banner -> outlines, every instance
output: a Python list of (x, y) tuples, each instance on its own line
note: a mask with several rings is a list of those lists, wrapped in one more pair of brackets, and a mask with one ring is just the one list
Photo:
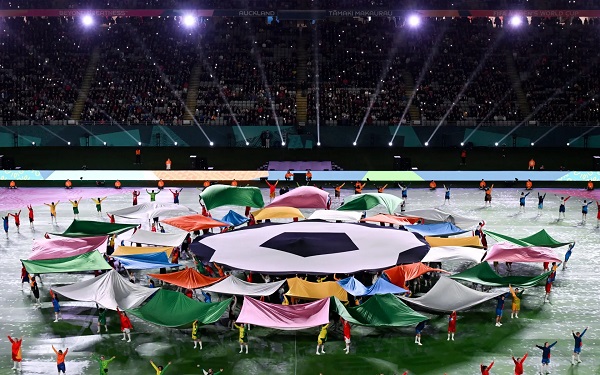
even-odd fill
[(310, 20), (343, 17), (404, 17), (410, 14), (418, 14), (424, 17), (505, 17), (517, 15), (528, 17), (543, 17), (547, 18), (554, 17), (568, 18), (575, 17), (600, 17), (600, 10), (405, 10), (371, 9), (299, 10), (246, 9), (116, 9), (1, 9), (0, 17), (80, 17), (86, 15), (101, 17), (156, 17), (179, 16), (191, 14), (200, 17), (277, 17), (282, 20)]

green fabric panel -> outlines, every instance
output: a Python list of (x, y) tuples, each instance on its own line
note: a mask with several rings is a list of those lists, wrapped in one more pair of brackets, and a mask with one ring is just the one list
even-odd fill
[(531, 245), (527, 243), (518, 239), (505, 235), (498, 233), (485, 230), (485, 234), (488, 235), (497, 241), (507, 241), (512, 243), (523, 247), (527, 247)]
[(229, 306), (232, 298), (216, 303), (204, 303), (188, 297), (182, 293), (161, 289), (142, 306), (128, 311), (127, 312), (139, 318), (157, 325), (168, 327), (179, 327), (188, 325), (198, 320), (200, 324), (210, 324), (215, 322), (220, 319)]
[(569, 245), (569, 243), (565, 243), (559, 242), (554, 239), (543, 229), (538, 232), (530, 236), (521, 239), (521, 240), (534, 246), (549, 247), (553, 248), (562, 246)]
[(391, 194), (379, 193), (366, 193), (364, 194), (358, 194), (346, 197), (343, 205), (337, 209), (340, 210), (364, 211), (375, 207), (380, 204), (385, 206), (389, 214), (393, 214), (397, 207), (402, 203), (402, 199)]
[(521, 287), (531, 287), (536, 285), (541, 281), (547, 278), (552, 271), (549, 271), (540, 275), (532, 277), (520, 276), (511, 276), (503, 277), (498, 275), (491, 267), (488, 262), (483, 262), (475, 266), (460, 273), (450, 276), (451, 279), (471, 282), (486, 286), (505, 287), (509, 285)]
[(61, 273), (74, 272), (92, 271), (99, 270), (110, 270), (112, 269), (109, 264), (105, 261), (102, 255), (97, 251), (93, 251), (91, 252), (71, 257), (45, 260), (21, 260), (27, 271), (31, 274)]
[(110, 235), (116, 234), (117, 235), (139, 226), (136, 224), (113, 224), (104, 222), (92, 221), (73, 220), (72, 224), (62, 233), (49, 233), (58, 236), (75, 238), (84, 237), (90, 237)]
[(260, 189), (257, 187), (235, 187), (227, 185), (213, 185), (206, 188), (200, 195), (208, 210), (219, 207), (228, 205), (235, 206), (247, 206), (255, 208), (260, 208), (264, 207), (264, 201)]
[(416, 312), (409, 307), (393, 294), (373, 295), (365, 302), (358, 306), (346, 308), (341, 301), (335, 297), (332, 297), (332, 301), (339, 315), (349, 322), (354, 324), (373, 327), (397, 327), (412, 326), (417, 324), (422, 321), (427, 320), (428, 318)]

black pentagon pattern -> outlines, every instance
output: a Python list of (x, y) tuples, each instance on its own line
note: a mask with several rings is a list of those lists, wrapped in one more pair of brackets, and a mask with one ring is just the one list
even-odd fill
[(302, 232), (285, 232), (273, 237), (260, 246), (281, 251), (303, 257), (309, 257), (330, 254), (335, 254), (358, 250), (357, 246), (349, 237), (346, 233), (324, 233)]

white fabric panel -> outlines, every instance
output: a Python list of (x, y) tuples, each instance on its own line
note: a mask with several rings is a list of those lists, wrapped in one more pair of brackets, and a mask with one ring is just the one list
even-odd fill
[(162, 218), (169, 217), (180, 216), (193, 214), (197, 212), (185, 206), (171, 203), (149, 202), (110, 212), (112, 214), (118, 217), (142, 221), (146, 221), (158, 216)]
[(425, 224), (449, 222), (454, 224), (462, 229), (468, 229), (477, 225), (480, 220), (463, 216), (462, 215), (454, 214), (440, 210), (436, 208), (430, 209), (422, 209), (402, 212), (399, 216), (408, 216), (419, 217), (425, 219)]
[(458, 261), (467, 261), (480, 263), (486, 252), (485, 250), (470, 247), (454, 246), (441, 246), (439, 247), (431, 247), (427, 255), (423, 258), (422, 262), (435, 262)]
[(171, 246), (173, 247), (181, 245), (187, 234), (186, 232), (180, 231), (173, 233), (162, 233), (149, 231), (138, 229), (130, 238), (125, 240), (133, 243), (137, 243), (149, 245), (162, 246)]
[(221, 281), (209, 287), (203, 289), (204, 291), (225, 294), (233, 295), (256, 296), (268, 296), (278, 291), (278, 290), (286, 281), (285, 279), (280, 281), (267, 283), (250, 283), (240, 279), (232, 275)]
[(317, 210), (307, 219), (311, 220), (315, 219), (320, 220), (331, 221), (354, 222), (359, 222), (362, 216), (362, 212), (350, 211), (326, 210)]
[[(200, 244), (208, 247), (216, 251), (211, 258), (212, 262), (228, 265), (232, 268), (264, 273), (316, 273), (320, 274), (343, 273), (352, 273), (362, 270), (380, 270), (396, 265), (401, 254), (414, 249), (421, 257), (411, 256), (410, 262), (419, 262), (429, 248), (412, 233), (396, 229), (365, 224), (336, 223), (305, 221), (301, 222), (252, 227), (208, 237), (201, 240)], [(262, 246), (267, 241), (281, 234), (306, 233), (314, 241), (319, 241), (319, 234), (326, 236), (333, 233), (347, 237), (359, 249), (327, 254), (330, 243), (320, 243), (321, 250), (310, 246), (305, 247), (325, 253), (308, 256), (303, 256)], [(304, 250), (305, 245), (301, 239), (295, 246)], [(338, 238), (335, 243), (331, 243), (331, 247), (339, 246)]]
[(73, 300), (85, 302), (95, 302), (101, 306), (111, 310), (116, 310), (117, 306), (122, 310), (134, 308), (140, 305), (153, 294), (158, 291), (158, 288), (149, 288), (133, 284), (119, 274), (114, 269), (102, 275), (80, 282), (65, 286), (52, 288), (56, 293)]
[(403, 296), (397, 297), (408, 303), (426, 308), (424, 309), (440, 312), (447, 312), (464, 310), (489, 300), (508, 292), (501, 291), (490, 293), (477, 291), (467, 287), (447, 277), (442, 276), (430, 290), (423, 296), (416, 298), (410, 298)]

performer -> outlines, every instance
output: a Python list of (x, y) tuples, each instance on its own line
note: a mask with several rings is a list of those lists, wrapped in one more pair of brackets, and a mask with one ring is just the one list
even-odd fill
[(5, 232), (6, 236), (7, 240), (8, 239), (9, 221), (9, 215), (2, 217), (3, 223), (3, 228)]
[(582, 224), (585, 225), (587, 221), (588, 206), (593, 202), (591, 201), (587, 202), (585, 199), (582, 204)]
[(55, 323), (62, 319), (62, 314), (60, 310), (60, 306), (58, 298), (56, 294), (51, 290), (50, 289), (50, 294), (53, 306), (55, 317), (54, 323), (55, 321)]
[(52, 344), (52, 348), (56, 355), (58, 374), (60, 374), (61, 370), (64, 375), (66, 371), (65, 358), (68, 353), (68, 349), (67, 347), (63, 353), (62, 349), (57, 351), (53, 345)]
[(415, 329), (415, 334), (416, 332), (415, 339), (415, 343), (419, 345), (420, 346), (422, 345), (421, 340), (421, 333), (424, 328), (425, 328), (426, 322), (427, 321), (422, 321), (418, 323)]
[(561, 197), (560, 200), (559, 211), (559, 215), (558, 220), (562, 219), (561, 218), (561, 213), (564, 220), (565, 216), (566, 208), (566, 203), (570, 197), (570, 196), (565, 197), (567, 198)]
[[(341, 189), (345, 184), (346, 183), (342, 183), (342, 184), (335, 187), (334, 190), (334, 199), (339, 202), (340, 200), (341, 193)], [(599, 218), (599, 222), (600, 224), (600, 220)], [(599, 206), (600, 208), (600, 203)]]
[(269, 188), (269, 193), (270, 201), (271, 201), (275, 198), (276, 194), (276, 187), (279, 181), (278, 179), (274, 184), (269, 183), (268, 179), (267, 181), (266, 179), (265, 181)]
[(456, 311), (452, 311), (449, 317), (448, 328), (448, 336), (447, 341), (451, 341), (450, 340), (454, 341), (454, 337), (456, 330), (457, 315)]
[(512, 305), (511, 318), (515, 318), (514, 317), (518, 318), (518, 314), (520, 310), (520, 303), (524, 290), (519, 290), (519, 288), (515, 288), (514, 291), (512, 287), (509, 283), (509, 289), (512, 296)]
[(494, 324), (498, 327), (502, 326), (501, 319), (502, 319), (504, 304), (505, 300), (505, 296), (503, 293), (503, 295), (496, 297), (497, 302), (496, 313), (496, 324)]
[(526, 190), (532, 190), (532, 186), (533, 186), (532, 182), (529, 178), (526, 183)]
[(73, 200), (75, 201), (69, 200), (69, 201), (72, 205), (73, 212), (74, 216), (75, 219), (79, 219), (79, 209), (78, 209), (80, 201), (81, 201), (82, 197), (80, 197), (79, 200)]
[(361, 194), (362, 192), (362, 191), (366, 185), (366, 183), (362, 184), (361, 185), (360, 181), (357, 181), (355, 184), (355, 189), (354, 193), (357, 194)]
[(545, 288), (544, 305), (546, 302), (550, 303), (550, 297), (552, 285), (553, 281), (552, 274), (546, 280)]
[(430, 184), (429, 182), (429, 187), (430, 191), (432, 191), (436, 190), (437, 186), (436, 182), (433, 180), (431, 180)]
[(546, 196), (546, 193), (543, 194), (545, 195), (540, 195), (539, 191), (537, 194), (538, 200), (538, 216), (541, 216), (542, 213), (544, 200)]
[(101, 355), (99, 358), (97, 355), (92, 355), (92, 359), (96, 360), (98, 362), (99, 366), (99, 371), (100, 375), (104, 375), (104, 374), (108, 373), (108, 367), (109, 363), (113, 361), (116, 357), (114, 356), (109, 359), (105, 359), (105, 356)]
[(56, 208), (56, 207), (60, 202), (60, 200), (56, 202), (57, 203), (51, 202), (51, 204), (43, 203), (49, 207), (51, 216), (51, 221), (57, 225)]
[(479, 184), (479, 188), (480, 190), (484, 190), (485, 189), (487, 185), (484, 179), (483, 178)]
[(526, 194), (523, 192), (522, 191), (519, 200), (519, 210), (520, 212), (525, 210), (525, 205), (526, 197), (532, 192), (527, 192), (527, 194)]
[(18, 210), (20, 211), (13, 214), (14, 213), (8, 213), (8, 215), (13, 217), (14, 219), (15, 225), (17, 229), (17, 233), (19, 233), (20, 223), (20, 218), (21, 210)]
[(574, 247), (576, 242), (574, 240), (574, 242), (570, 244), (568, 250), (565, 255), (565, 261), (564, 261), (562, 269), (564, 270), (567, 268), (566, 265), (572, 254), (572, 251)]
[(133, 200), (132, 205), (135, 206), (138, 204), (138, 197), (139, 197), (141, 193), (138, 191), (134, 190), (132, 193), (132, 198)]
[(445, 187), (447, 186), (443, 185), (445, 192), (444, 204), (445, 206), (447, 201), (448, 205), (450, 204), (450, 187)]
[(512, 356), (512, 359), (515, 365), (514, 374), (517, 375), (523, 375), (524, 371), (523, 368), (523, 364), (526, 359), (527, 359), (528, 353), (527, 353), (521, 358), (517, 358), (516, 360), (514, 356)]
[(199, 343), (199, 349), (202, 350), (202, 342), (200, 338), (198, 332), (199, 326), (198, 320), (195, 320), (192, 325), (192, 331), (191, 336), (194, 343), (194, 348), (195, 350)]
[(586, 189), (588, 191), (590, 191), (594, 190), (594, 185), (592, 181), (590, 179), (587, 184)]
[(245, 326), (244, 324), (238, 325), (237, 322), (234, 322), (234, 327), (238, 329), (239, 333), (240, 352), (238, 353), (242, 353), (245, 346), (246, 355), (247, 353), (248, 355), (248, 338)]
[(582, 344), (582, 339), (588, 328), (587, 326), (581, 333), (572, 331), (572, 334), (575, 341), (573, 354), (572, 357), (572, 365), (575, 365), (575, 360), (577, 363), (581, 363), (580, 356), (581, 350), (583, 343)]
[(404, 200), (406, 203), (407, 199), (407, 193), (408, 185), (405, 186), (401, 184), (403, 183), (398, 183), (399, 188), (401, 188), (401, 196)]
[(9, 335), (7, 336), (11, 344), (11, 355), (13, 363), (14, 363), (12, 368), (13, 370), (22, 371), (22, 348), (21, 350), (23, 338), (17, 339), (13, 338)]
[(536, 347), (542, 350), (542, 359), (540, 369), (540, 374), (547, 374), (549, 373), (549, 369), (551, 353), (551, 348), (555, 346), (558, 342), (556, 341), (550, 345), (548, 345), (548, 342), (545, 342), (543, 346), (536, 345)]
[[(329, 326), (329, 322), (328, 324), (324, 325), (320, 328), (320, 331), (318, 337), (318, 342), (316, 351), (316, 355), (325, 354), (324, 349), (324, 345), (327, 340), (327, 330)], [(321, 348), (321, 352), (319, 352), (319, 348)]]
[(151, 190), (153, 191), (149, 191), (146, 189), (147, 194), (151, 195), (150, 196), (150, 202), (155, 202), (156, 198), (156, 195), (160, 193), (161, 192), (160, 188), (156, 193), (154, 189)]
[(178, 190), (173, 190), (169, 189), (169, 190), (173, 195), (174, 204), (179, 204), (179, 196), (183, 188), (182, 188)]
[(94, 198), (90, 198), (94, 201), (98, 216), (101, 216), (102, 212), (102, 202), (108, 197), (104, 196), (106, 197), (96, 199)]
[(386, 184), (382, 186), (378, 186), (377, 188), (377, 192), (379, 193), (383, 193), (384, 191), (388, 185), (389, 184)]
[(310, 169), (307, 169), (305, 177), (307, 182), (309, 183), (312, 182), (312, 177), (313, 177), (312, 173)]
[(349, 354), (351, 339), (351, 330), (350, 323), (347, 321), (340, 317), (343, 327), (343, 331), (345, 346), (345, 354)]
[(490, 372), (489, 372), (492, 368), (494, 364), (494, 361), (493, 361), (489, 364), (491, 365), (486, 366), (482, 364), (480, 364), (480, 368), (481, 372), (482, 375), (490, 375)]
[(34, 230), (34, 211), (31, 205), (29, 205), (27, 206), (29, 213), (28, 211), (28, 216), (30, 224), (30, 229)]
[(106, 316), (106, 312), (107, 312), (105, 308), (100, 308), (98, 304), (96, 304), (96, 308), (98, 312), (98, 319), (97, 323), (98, 329), (98, 334), (101, 334), (101, 327), (104, 326), (106, 334), (108, 331)]
[(488, 206), (491, 207), (492, 197), (492, 193), (494, 185), (493, 184), (489, 187), (484, 188), (485, 193), (484, 202), (484, 206)]
[(166, 369), (171, 365), (171, 362), (167, 362), (169, 363), (163, 368), (163, 366), (158, 366), (151, 360), (150, 359), (150, 363), (155, 370), (156, 371), (156, 375), (161, 375), (165, 374)]
[(286, 181), (291, 181), (291, 180), (293, 177), (294, 176), (292, 172), (291, 174), (291, 170), (288, 170), (285, 175), (285, 177), (284, 175)]
[(123, 333), (123, 338), (120, 340), (125, 341), (127, 338), (127, 342), (131, 342), (131, 338), (130, 333), (133, 328), (131, 322), (126, 313), (122, 311), (117, 307), (117, 311), (119, 315), (120, 319), (121, 330)]
[(30, 284), (31, 291), (34, 297), (35, 303), (34, 308), (41, 307), (40, 298), (39, 288), (38, 287), (37, 282), (35, 279), (35, 275), (30, 274), (29, 276)]
[(108, 213), (107, 214), (107, 215), (111, 224), (117, 223), (116, 222), (116, 220), (115, 215)]

